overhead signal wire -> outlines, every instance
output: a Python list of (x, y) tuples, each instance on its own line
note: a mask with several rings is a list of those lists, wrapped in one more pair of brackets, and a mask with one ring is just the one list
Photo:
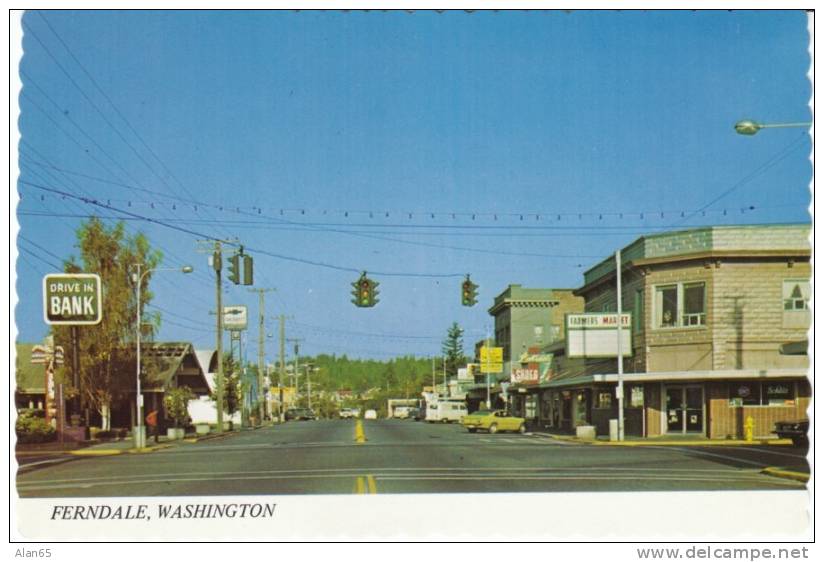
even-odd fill
[[(180, 232), (194, 236), (201, 239), (218, 241), (214, 236), (183, 227), (168, 223), (162, 220), (155, 219), (112, 206), (92, 198), (81, 196), (31, 182), (20, 180), (18, 182), (36, 189), (67, 196), (97, 207), (103, 208), (129, 216), (141, 219)], [(249, 252), (261, 254), (283, 260), (341, 271), (358, 273), (362, 272), (364, 268), (355, 268), (342, 266), (280, 254), (249, 246), (243, 245)], [(445, 278), (464, 277), (465, 273), (445, 273), (441, 274), (429, 273), (399, 272), (383, 272), (370, 270), (371, 274), (381, 276), (428, 278)], [(241, 243), (230, 241), (224, 241), (224, 245), (240, 247)]]
[[(44, 171), (56, 179), (58, 183), (67, 189), (71, 190), (69, 183), (73, 185), (82, 193), (90, 197), (92, 195), (70, 177), (64, 175), (65, 181), (58, 178), (55, 174), (51, 172), (49, 168), (59, 170), (56, 166), (51, 165)], [(31, 150), (43, 160), (50, 164), (49, 159), (43, 155), (27, 142), (23, 141), (26, 145), (27, 150)], [(185, 262), (166, 249), (161, 247), (157, 247), (160, 251), (174, 259), (178, 260), (182, 266)], [(205, 282), (211, 283), (208, 277), (196, 270), (194, 277)], [(133, 235), (136, 232), (132, 231)], [(72, 204), (79, 204), (74, 202)], [(112, 220), (118, 220), (116, 218)]]

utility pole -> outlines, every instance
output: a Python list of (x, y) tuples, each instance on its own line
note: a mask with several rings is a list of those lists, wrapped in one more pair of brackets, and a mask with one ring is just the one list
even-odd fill
[(277, 290), (273, 288), (263, 288), (251, 289), (247, 290), (253, 292), (257, 292), (259, 297), (259, 328), (258, 351), (258, 399), (260, 422), (264, 420), (266, 413), (265, 396), (263, 392), (264, 382), (265, 336), (265, 293)]
[(622, 273), (621, 254), (619, 249), (615, 255), (616, 278), (617, 310), (616, 335), (617, 333), (617, 356), (618, 378), (617, 393), (619, 414), (618, 421), (618, 441), (624, 441), (624, 395), (623, 372), (622, 328)]
[(205, 241), (198, 241), (201, 245), (200, 252), (204, 252), (211, 253), (211, 264), (215, 271), (216, 275), (216, 344), (218, 360), (218, 369), (215, 384), (217, 388), (217, 424), (219, 433), (223, 431), (224, 389), (223, 354), (223, 348), (222, 343), (223, 337), (223, 315), (221, 273), (222, 265), (222, 243), (229, 243), (236, 244), (237, 241), (207, 240)]
[(301, 338), (287, 338), (288, 343), (294, 343), (294, 356), (295, 354), (294, 362), (293, 377), (294, 381), (295, 395), (296, 399), (298, 395), (299, 375), (299, 346), (300, 342), (305, 341)]

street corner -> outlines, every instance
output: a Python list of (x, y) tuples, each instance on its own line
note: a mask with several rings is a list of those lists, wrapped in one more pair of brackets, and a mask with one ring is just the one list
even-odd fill
[(810, 475), (807, 473), (784, 469), (777, 467), (767, 467), (761, 470), (761, 473), (767, 475), (779, 478), (794, 480), (805, 484), (809, 481)]

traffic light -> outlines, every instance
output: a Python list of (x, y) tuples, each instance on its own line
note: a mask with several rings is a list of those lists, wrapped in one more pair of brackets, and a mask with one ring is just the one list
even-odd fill
[(243, 285), (253, 285), (253, 258), (248, 255), (243, 255)]
[(236, 284), (240, 284), (241, 280), (240, 262), (241, 254), (235, 254), (229, 258), (228, 275), (229, 280)]
[(477, 302), (477, 291), (478, 285), (474, 284), (470, 279), (468, 274), (465, 280), (462, 284), (462, 306), (474, 306)]
[(378, 293), (377, 289), (378, 283), (366, 277), (365, 271), (356, 282), (350, 283), (353, 287), (352, 295), (353, 295), (352, 303), (359, 307), (370, 307), (374, 306), (380, 301), (376, 298)]

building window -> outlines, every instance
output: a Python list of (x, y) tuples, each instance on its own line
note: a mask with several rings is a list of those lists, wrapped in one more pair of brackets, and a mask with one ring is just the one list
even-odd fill
[(788, 406), (795, 405), (795, 386), (793, 382), (787, 381), (777, 381), (773, 382), (735, 382), (729, 383), (729, 400), (730, 406)]
[(692, 283), (690, 284), (685, 284), (683, 290), (684, 313), (682, 316), (682, 325), (687, 326), (701, 326), (705, 324), (705, 287), (704, 283)]
[(634, 408), (644, 408), (644, 387), (640, 385), (634, 385), (630, 387), (629, 397), (630, 395), (629, 407)]
[(705, 283), (699, 282), (697, 283), (681, 283), (656, 287), (655, 293), (656, 323), (656, 328), (693, 327), (704, 326), (706, 322), (706, 296)]
[(809, 309), (810, 284), (808, 280), (785, 280), (783, 283), (783, 308), (785, 312), (790, 311), (804, 311)]
[(599, 390), (597, 394), (596, 399), (595, 408), (600, 409), (610, 409), (612, 406), (612, 393), (608, 390)]

